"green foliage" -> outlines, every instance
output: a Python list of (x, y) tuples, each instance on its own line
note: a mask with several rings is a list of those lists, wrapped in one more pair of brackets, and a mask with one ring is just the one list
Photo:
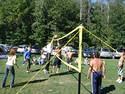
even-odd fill
[(30, 25), (32, 21), (32, 15), (30, 15), (32, 7), (31, 6), (30, 2), (27, 0), (6, 0), (4, 1), (3, 1), (1, 5), (3, 5), (0, 8), (0, 20), (1, 18), (0, 23), (0, 28), (1, 26), (0, 32), (5, 35), (4, 36), (2, 41), (5, 43), (14, 44), (19, 44), (28, 42), (29, 40), (27, 36), (32, 34), (31, 31), (31, 25)]
[[(73, 29), (71, 28), (76, 26), (76, 22), (75, 22), (77, 19), (76, 14), (77, 16), (77, 9), (75, 3), (70, 0), (66, 1), (68, 0), (36, 0), (35, 2), (35, 6), (34, 13), (33, 13), (35, 17), (35, 21), (32, 25), (34, 33), (32, 37), (35, 38), (36, 42), (40, 43), (42, 46), (46, 44), (45, 43), (51, 39), (53, 35), (53, 32), (60, 32), (60, 33), (62, 32), (67, 33)], [(74, 21), (71, 20), (74, 19)]]
[[(64, 35), (71, 31), (72, 30), (80, 24), (79, 18), (80, 6), (79, 0), (0, 0), (0, 43), (6, 43), (15, 45), (22, 44), (39, 44), (40, 46), (44, 46), (47, 42), (51, 40), (51, 39), (55, 33), (59, 36)], [(90, 0), (83, 0), (83, 14), (82, 22), (85, 27), (86, 28), (103, 40), (112, 46), (116, 48), (119, 46), (124, 46), (125, 44), (125, 14), (125, 3), (122, 2), (125, 0), (109, 0), (109, 3), (105, 4), (100, 2), (93, 3), (87, 2)], [(105, 46), (105, 45), (87, 33), (85, 32), (83, 36), (83, 42), (90, 46), (100, 46), (98, 47)], [(78, 44), (78, 38), (77, 38), (70, 44)], [(68, 38), (64, 40), (62, 41), (64, 42), (69, 39)]]

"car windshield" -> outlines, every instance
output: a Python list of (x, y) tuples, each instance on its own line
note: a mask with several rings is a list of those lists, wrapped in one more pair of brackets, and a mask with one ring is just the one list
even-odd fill
[(39, 49), (39, 46), (35, 45), (33, 45), (32, 48)]
[(103, 51), (108, 51), (110, 50), (105, 48), (103, 49), (101, 50)]
[(19, 48), (23, 48), (27, 46), (28, 45), (19, 45)]
[(122, 49), (117, 49), (118, 52), (122, 52)]

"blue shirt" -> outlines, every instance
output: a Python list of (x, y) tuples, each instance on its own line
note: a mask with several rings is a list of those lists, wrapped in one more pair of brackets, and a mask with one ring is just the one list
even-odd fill
[(25, 48), (23, 54), (25, 59), (25, 55), (28, 50)]
[(26, 51), (24, 55), (25, 55), (25, 59), (30, 59), (31, 57), (31, 51)]

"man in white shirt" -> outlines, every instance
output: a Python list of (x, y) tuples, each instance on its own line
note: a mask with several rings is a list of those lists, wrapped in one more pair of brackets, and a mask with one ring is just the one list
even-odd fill
[(47, 61), (48, 64), (46, 66), (44, 71), (47, 73), (49, 72), (50, 60), (51, 55), (53, 48), (53, 42), (50, 42), (46, 47), (47, 57), (48, 63)]

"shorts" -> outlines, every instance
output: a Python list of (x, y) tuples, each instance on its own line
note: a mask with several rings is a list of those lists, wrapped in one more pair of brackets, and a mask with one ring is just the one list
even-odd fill
[(67, 63), (70, 64), (71, 64), (71, 59), (69, 58), (67, 58)]
[[(117, 63), (120, 64), (122, 66), (118, 67), (118, 74), (119, 76), (123, 76), (123, 63), (120, 62)], [(122, 65), (121, 64), (122, 64)]]
[(60, 68), (61, 64), (61, 60), (56, 57), (54, 61), (53, 66), (57, 66), (57, 68)]
[(123, 68), (118, 68), (118, 74), (119, 76), (123, 76)]

